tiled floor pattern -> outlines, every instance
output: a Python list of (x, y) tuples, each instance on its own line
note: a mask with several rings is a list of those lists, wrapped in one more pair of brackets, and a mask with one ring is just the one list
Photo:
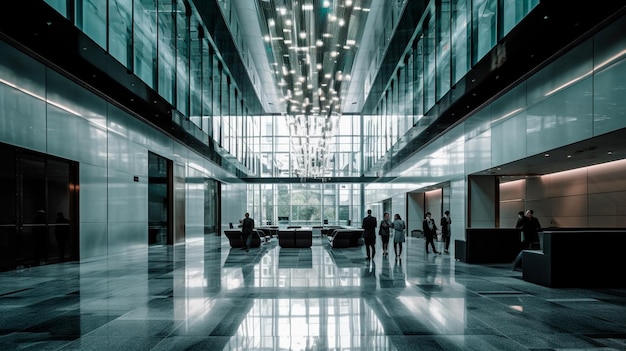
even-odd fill
[(421, 239), (409, 238), (401, 258), (396, 260), (392, 250), (389, 257), (383, 257), (378, 242), (378, 253), (372, 262), (366, 262), (364, 248), (331, 249), (318, 237), (310, 249), (280, 249), (275, 240), (249, 252), (230, 248), (225, 237), (210, 237), (174, 247), (158, 247), (74, 263), (67, 263), (0, 273), (0, 350), (410, 350), (626, 350), (626, 289), (551, 289), (526, 282), (507, 265), (470, 265), (457, 262), (449, 255), (425, 255)]

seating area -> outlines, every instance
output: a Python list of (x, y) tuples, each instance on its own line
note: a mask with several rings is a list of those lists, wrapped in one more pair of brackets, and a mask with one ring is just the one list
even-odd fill
[(513, 262), (521, 249), (521, 233), (519, 229), (511, 228), (466, 228), (466, 240), (455, 240), (455, 258), (462, 262), (469, 263), (502, 263)]
[(359, 238), (361, 238), (363, 234), (363, 229), (358, 228), (344, 229), (334, 229), (328, 236), (328, 240), (332, 247), (333, 248), (342, 248), (355, 247), (359, 246)]
[[(228, 238), (231, 248), (244, 248), (244, 243), (242, 237), (241, 229), (228, 229), (224, 230), (224, 235)], [(255, 229), (252, 236), (251, 247), (254, 248), (261, 246), (261, 237), (257, 229)]]
[[(325, 235), (333, 248), (359, 247), (359, 240), (362, 236), (363, 230), (359, 228), (346, 228), (339, 226), (320, 226), (309, 228), (305, 228), (298, 226), (279, 227), (275, 226), (263, 226), (254, 229), (254, 233), (252, 239), (252, 247), (259, 247), (264, 243), (268, 243), (272, 238), (277, 237), (279, 246), (283, 248), (309, 248), (313, 246), (313, 237), (320, 238), (324, 240)], [(244, 244), (241, 238), (241, 228), (236, 229), (225, 229), (224, 234), (228, 238), (232, 248), (242, 248)]]
[(278, 232), (278, 243), (280, 247), (285, 248), (310, 248), (313, 242), (312, 239), (312, 229), (296, 228), (290, 229), (280, 229)]
[(321, 230), (321, 234), (324, 235), (328, 236), (331, 235), (334, 230), (339, 229), (347, 229), (341, 226), (335, 226), (325, 225)]
[(602, 288), (607, 287), (626, 287), (626, 275), (615, 274), (615, 269), (623, 266), (624, 262), (623, 256), (626, 245), (626, 229), (573, 229), (567, 230), (544, 231), (543, 238), (543, 251), (533, 250), (524, 250), (522, 254), (523, 280), (550, 287)]

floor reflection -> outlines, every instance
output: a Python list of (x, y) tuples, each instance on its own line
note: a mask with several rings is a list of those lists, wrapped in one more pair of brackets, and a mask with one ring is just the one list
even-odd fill
[(73, 350), (278, 350), (509, 350), (546, 349), (626, 350), (626, 315), (621, 312), (626, 304), (626, 290), (550, 289), (525, 282), (509, 265), (469, 265), (456, 261), (449, 255), (425, 255), (421, 239), (408, 238), (402, 257), (377, 255), (373, 261), (366, 261), (364, 248), (332, 249), (319, 237), (309, 249), (281, 249), (274, 240), (248, 252), (229, 248), (227, 238), (207, 236), (203, 239), (174, 246), (159, 246), (86, 260), (0, 273), (0, 350), (38, 349)]
[(309, 299), (255, 299), (253, 305), (234, 335), (223, 350), (330, 350), (396, 350), (391, 341), (386, 335), (381, 323), (363, 298), (311, 298)]

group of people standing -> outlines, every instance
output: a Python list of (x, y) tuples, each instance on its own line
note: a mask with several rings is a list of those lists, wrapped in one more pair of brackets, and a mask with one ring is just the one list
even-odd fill
[[(405, 242), (405, 233), (406, 225), (399, 214), (395, 214), (392, 222), (389, 217), (389, 213), (384, 213), (384, 217), (380, 224), (379, 231), (383, 247), (383, 256), (388, 256), (388, 245), (391, 237), (393, 236), (394, 253), (397, 259), (402, 255), (402, 243)], [(376, 251), (375, 249), (377, 221), (371, 214), (371, 210), (367, 210), (367, 216), (363, 219), (362, 226), (364, 230), (364, 241), (366, 248), (367, 260), (373, 259)], [(434, 243), (437, 233), (437, 227), (429, 211), (423, 222), (423, 229), (426, 242), (426, 253), (429, 253), (429, 244), (435, 254), (441, 254), (436, 249)], [(449, 254), (449, 248), (451, 232), (450, 228), (451, 224), (450, 212), (446, 211), (440, 222), (445, 247), (444, 252)]]
[[(406, 225), (399, 214), (395, 214), (392, 222), (389, 213), (384, 213), (383, 219), (380, 224), (379, 229), (379, 233), (383, 246), (383, 256), (388, 256), (388, 245), (391, 237), (393, 236), (394, 252), (397, 260), (402, 252), (402, 244), (405, 240), (405, 236), (404, 232)], [(367, 216), (363, 219), (362, 226), (364, 232), (363, 236), (368, 260), (373, 259), (375, 255), (376, 229), (378, 226), (377, 219), (371, 215), (371, 210), (367, 210)]]

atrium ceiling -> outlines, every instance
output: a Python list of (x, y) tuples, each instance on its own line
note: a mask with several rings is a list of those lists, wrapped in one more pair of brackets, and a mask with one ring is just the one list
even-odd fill
[[(355, 89), (350, 87), (358, 55), (374, 42), (363, 35), (367, 25), (380, 15), (379, 4), (373, 7), (372, 3), (380, 3), (382, 0), (253, 0), (251, 1), (231, 1), (240, 21), (240, 29), (259, 73), (262, 86), (261, 99), (266, 113), (280, 113), (307, 116), (323, 116), (340, 115), (345, 112), (356, 113), (358, 97), (347, 99), (348, 92)], [(362, 86), (357, 91), (363, 94)]]

